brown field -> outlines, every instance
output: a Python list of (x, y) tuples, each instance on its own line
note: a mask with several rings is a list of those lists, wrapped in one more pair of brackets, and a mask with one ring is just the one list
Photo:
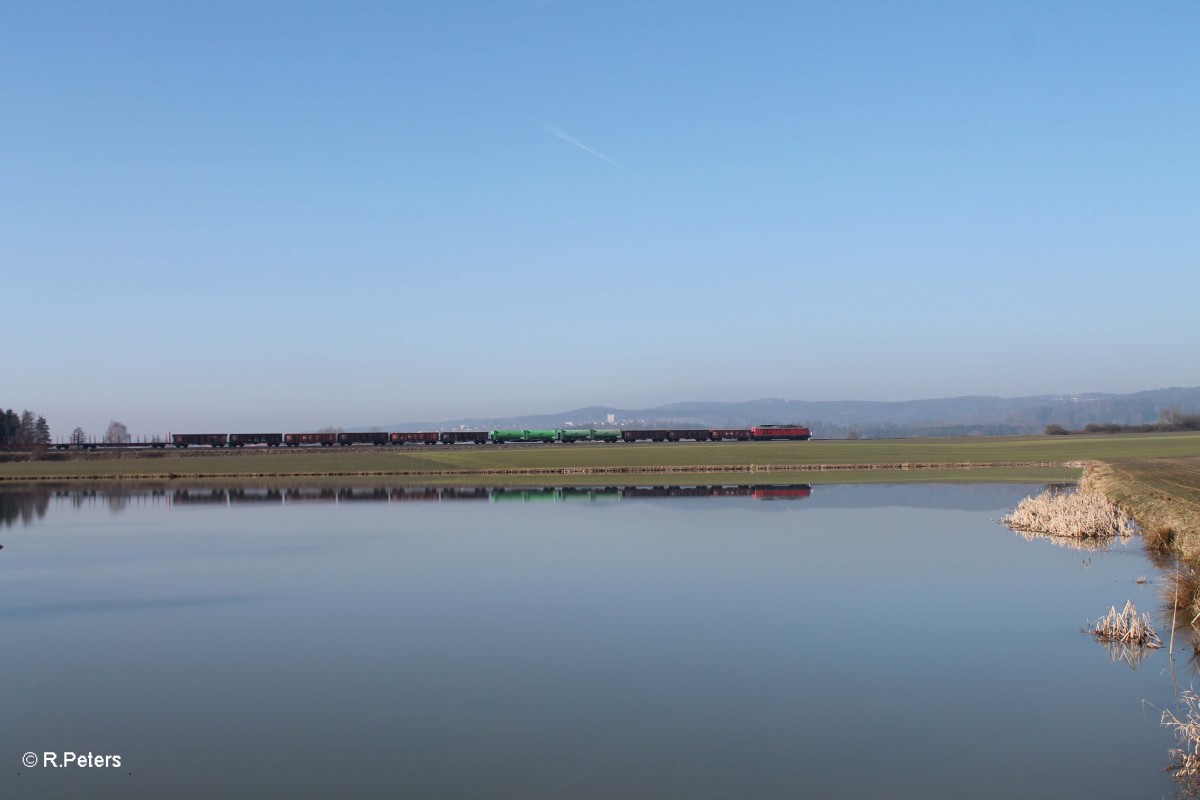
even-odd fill
[(1108, 462), (1089, 465), (1085, 480), (1130, 513), (1143, 529), (1150, 531), (1169, 531), (1174, 534), (1175, 547), (1190, 559), (1200, 558), (1200, 456), (1177, 458), (1142, 458)]

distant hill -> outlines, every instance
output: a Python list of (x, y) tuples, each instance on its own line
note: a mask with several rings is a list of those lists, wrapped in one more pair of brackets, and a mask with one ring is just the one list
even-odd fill
[(392, 430), (431, 430), (512, 428), (623, 427), (744, 427), (763, 422), (795, 422), (809, 426), (818, 438), (842, 438), (852, 434), (868, 438), (963, 435), (1009, 435), (1041, 433), (1048, 423), (1075, 429), (1089, 423), (1142, 424), (1153, 422), (1163, 408), (1176, 408), (1187, 413), (1200, 413), (1200, 387), (1159, 389), (1128, 394), (1041, 395), (1015, 398), (977, 396), (892, 402), (860, 401), (808, 401), (777, 399), (763, 399), (740, 402), (690, 401), (643, 409), (595, 406), (548, 414), (399, 423), (371, 427)]

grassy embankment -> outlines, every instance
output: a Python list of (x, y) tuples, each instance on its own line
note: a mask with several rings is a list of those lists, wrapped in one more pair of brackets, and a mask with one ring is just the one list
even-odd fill
[(0, 463), (0, 482), (114, 479), (131, 480), (298, 477), (395, 477), (408, 484), (456, 484), (507, 483), (544, 483), (553, 475), (553, 483), (612, 483), (622, 475), (655, 476), (653, 480), (725, 482), (939, 481), (959, 480), (1048, 482), (1078, 479), (1083, 461), (1102, 461), (1117, 465), (1133, 459), (1200, 458), (1200, 433), (1054, 437), (1050, 436), (884, 440), (745, 443), (695, 443), (650, 445), (596, 444), (507, 447), (368, 448), (153, 451), (142, 453), (48, 454), (46, 459)]
[(1088, 464), (1086, 480), (1091, 487), (1100, 491), (1130, 514), (1143, 529), (1170, 543), (1190, 561), (1200, 561), (1200, 456), (1169, 458), (1133, 458)]

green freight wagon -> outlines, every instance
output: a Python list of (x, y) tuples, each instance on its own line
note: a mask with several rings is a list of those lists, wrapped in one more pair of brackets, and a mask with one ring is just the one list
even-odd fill
[(494, 430), (490, 433), (493, 444), (501, 444), (511, 442), (535, 442), (552, 443), (558, 440), (559, 431), (553, 430)]
[(615, 429), (587, 429), (569, 429), (560, 431), (560, 442), (571, 443), (579, 441), (596, 441), (615, 442), (620, 440), (622, 431)]

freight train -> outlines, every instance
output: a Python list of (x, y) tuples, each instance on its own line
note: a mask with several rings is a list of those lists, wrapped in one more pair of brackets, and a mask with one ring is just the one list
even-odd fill
[(378, 446), (417, 444), (428, 445), (534, 443), (629, 442), (734, 441), (805, 440), (811, 439), (811, 429), (797, 424), (764, 424), (745, 429), (676, 429), (672, 428), (638, 429), (552, 429), (529, 430), (499, 429), (489, 431), (263, 433), (230, 433), (170, 434), (168, 439), (117, 445), (93, 443), (58, 443), (56, 448), (139, 447), (165, 448), (169, 445), (180, 449), (196, 446), (205, 446), (214, 448), (256, 446), (276, 447), (373, 445)]

